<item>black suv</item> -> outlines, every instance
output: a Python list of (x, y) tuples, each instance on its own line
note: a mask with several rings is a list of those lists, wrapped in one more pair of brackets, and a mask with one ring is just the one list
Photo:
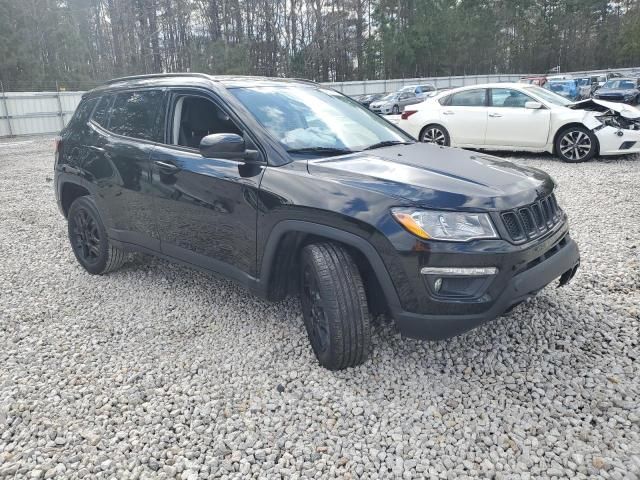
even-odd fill
[(91, 274), (103, 274), (121, 266), (131, 251), (146, 252), (233, 279), (259, 295), (274, 301), (298, 293), (310, 342), (321, 365), (337, 370), (362, 363), (370, 352), (370, 312), (391, 314), (403, 334), (421, 338), (442, 338), (462, 332), (498, 316), (529, 297), (557, 278), (562, 286), (574, 275), (580, 260), (577, 245), (569, 236), (567, 219), (553, 195), (554, 183), (543, 171), (522, 167), (487, 155), (421, 143), (342, 94), (311, 82), (249, 77), (217, 77), (200, 74), (167, 74), (117, 79), (84, 95), (70, 124), (56, 141), (55, 184), (58, 205), (68, 221), (68, 234), (76, 259)]

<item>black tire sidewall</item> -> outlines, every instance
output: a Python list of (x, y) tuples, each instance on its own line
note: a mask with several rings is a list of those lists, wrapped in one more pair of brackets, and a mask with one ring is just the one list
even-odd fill
[(392, 109), (392, 113), (395, 115), (399, 114), (400, 112), (399, 106), (398, 105), (394, 105)]
[[(439, 145), (440, 146), (450, 146), (450, 136), (446, 128), (439, 124), (429, 124), (424, 127), (420, 133), (419, 140), (422, 143), (429, 143), (424, 141), (424, 137), (428, 129), (433, 128), (437, 128), (444, 134), (445, 138), (445, 145)], [(435, 144), (433, 145), (437, 145), (439, 144)]]
[[(76, 199), (71, 205), (68, 212), (68, 236), (74, 255), (81, 266), (88, 272), (92, 274), (101, 274), (105, 269), (107, 264), (109, 252), (109, 245), (106, 230), (103, 224), (96, 205), (91, 197), (84, 196)], [(94, 219), (100, 236), (99, 253), (97, 260), (93, 263), (86, 262), (78, 253), (73, 245), (73, 235), (72, 230), (74, 222), (73, 219), (79, 210), (85, 210)]]
[[(586, 128), (574, 126), (561, 130), (556, 137), (554, 147), (555, 153), (563, 162), (570, 163), (581, 163), (586, 162), (594, 158), (598, 150), (598, 141), (596, 136), (591, 131)], [(579, 131), (589, 136), (592, 147), (589, 153), (583, 158), (579, 160), (575, 160), (567, 158), (561, 153), (560, 146), (561, 139), (568, 133), (572, 131)]]

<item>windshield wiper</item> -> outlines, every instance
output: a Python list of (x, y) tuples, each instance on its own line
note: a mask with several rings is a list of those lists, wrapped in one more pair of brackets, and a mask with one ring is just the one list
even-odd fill
[(362, 150), (370, 150), (385, 147), (397, 145), (408, 145), (413, 143), (415, 142), (399, 141), (382, 141), (377, 143), (376, 143), (365, 148)]
[(303, 148), (288, 149), (287, 153), (316, 154), (334, 154), (336, 155), (352, 153), (354, 151), (346, 148), (330, 147), (307, 147)]

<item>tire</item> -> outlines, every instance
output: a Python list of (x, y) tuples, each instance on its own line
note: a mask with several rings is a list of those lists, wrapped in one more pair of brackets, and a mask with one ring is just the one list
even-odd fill
[(441, 125), (437, 124), (430, 124), (425, 126), (420, 133), (419, 138), (420, 142), (427, 143), (431, 143), (442, 146), (450, 146), (450, 136), (446, 128)]
[(598, 148), (598, 144), (597, 139), (593, 133), (584, 127), (578, 126), (572, 126), (562, 130), (556, 137), (554, 145), (554, 149), (557, 156), (563, 161), (569, 163), (579, 163), (589, 161), (596, 155)]
[(394, 105), (392, 109), (392, 114), (396, 115), (400, 113), (400, 110), (398, 105)]
[(107, 234), (93, 199), (87, 196), (82, 196), (73, 201), (68, 211), (68, 234), (72, 249), (78, 262), (86, 271), (92, 274), (105, 274), (118, 269), (124, 264), (127, 258), (126, 253), (110, 244)]
[(371, 329), (370, 318), (364, 286), (358, 269), (351, 255), (341, 246), (331, 243), (308, 244), (301, 252), (300, 273), (300, 294), (304, 323), (313, 350), (320, 364), (330, 370), (339, 370), (362, 364), (368, 358), (371, 341)]

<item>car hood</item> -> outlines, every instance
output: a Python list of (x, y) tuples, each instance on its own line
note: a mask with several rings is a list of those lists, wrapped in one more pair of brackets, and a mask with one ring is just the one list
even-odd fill
[(553, 180), (543, 171), (520, 166), (493, 156), (423, 143), (400, 145), (335, 157), (307, 161), (310, 174), (354, 188), (360, 188), (397, 198), (399, 204), (454, 210), (481, 211), (504, 210), (531, 203), (541, 196), (549, 194), (554, 188)]
[(593, 98), (569, 104), (568, 107), (574, 110), (603, 110), (596, 107), (604, 107), (604, 108), (618, 113), (628, 119), (640, 119), (640, 109), (626, 104), (606, 101), (594, 98)]
[(601, 88), (597, 90), (596, 95), (603, 94), (621, 94), (623, 95), (628, 94), (632, 94), (637, 93), (636, 91), (632, 89), (627, 89)]

